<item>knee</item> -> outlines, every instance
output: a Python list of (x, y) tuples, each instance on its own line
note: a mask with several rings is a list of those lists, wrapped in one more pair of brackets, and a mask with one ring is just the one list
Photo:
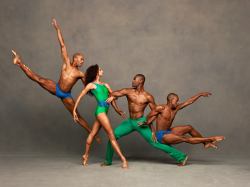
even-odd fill
[(87, 144), (91, 144), (91, 143), (93, 140), (95, 136), (95, 134), (91, 132), (88, 137), (86, 142)]
[(187, 125), (188, 130), (193, 130), (193, 126), (191, 125)]

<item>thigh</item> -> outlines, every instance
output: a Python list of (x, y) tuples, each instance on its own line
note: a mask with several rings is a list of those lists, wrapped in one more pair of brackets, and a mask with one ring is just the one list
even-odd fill
[(91, 133), (91, 134), (95, 136), (99, 131), (101, 127), (101, 125), (98, 120), (95, 120), (95, 121), (92, 128)]
[(152, 132), (148, 126), (143, 126), (136, 129), (136, 130), (146, 141), (150, 143), (151, 142), (153, 142), (152, 136)]
[(181, 136), (173, 134), (165, 134), (163, 137), (162, 142), (166, 144), (177, 144), (185, 141), (185, 138)]
[(129, 134), (134, 131), (134, 130), (129, 120), (126, 120), (124, 121), (115, 128), (114, 131), (115, 136), (117, 139), (121, 137)]
[[(69, 97), (68, 98), (62, 99), (62, 101), (67, 110), (72, 114), (74, 107), (75, 103), (73, 99)], [(78, 110), (77, 113), (78, 115)]]
[(39, 79), (39, 83), (43, 88), (49, 92), (54, 95), (56, 94), (56, 84), (55, 82), (51, 80), (46, 78), (40, 77)]
[(113, 134), (113, 130), (110, 123), (108, 116), (107, 117), (106, 113), (100, 113), (97, 117), (97, 119), (101, 126), (103, 127), (107, 134)]
[(190, 133), (190, 127), (192, 126), (188, 125), (182, 125), (180, 126), (172, 127), (171, 130), (171, 134), (173, 134), (177, 135), (182, 136), (188, 133), (189, 131)]

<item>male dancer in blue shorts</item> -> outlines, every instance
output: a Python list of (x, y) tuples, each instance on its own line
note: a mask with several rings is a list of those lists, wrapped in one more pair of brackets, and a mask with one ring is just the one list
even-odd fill
[[(61, 71), (60, 79), (57, 83), (49, 79), (43, 77), (30, 70), (26, 65), (24, 65), (20, 57), (16, 52), (12, 50), (14, 56), (13, 63), (19, 66), (26, 75), (32, 80), (39, 84), (42, 88), (46, 90), (53, 95), (55, 95), (61, 100), (68, 111), (72, 114), (75, 103), (71, 95), (71, 89), (80, 78), (84, 82), (84, 73), (78, 69), (84, 64), (84, 55), (80, 53), (76, 53), (73, 55), (72, 62), (69, 58), (61, 31), (55, 19), (52, 19), (52, 24), (56, 30), (59, 42), (61, 49), (61, 53), (63, 60)], [(91, 132), (91, 129), (85, 119), (78, 114), (78, 119), (79, 117), (78, 123), (85, 129), (89, 132)], [(100, 143), (100, 138), (96, 136), (96, 140)]]
[[(146, 123), (140, 123), (139, 126), (150, 125), (156, 119), (156, 129), (157, 129), (156, 133), (157, 141), (168, 145), (177, 144), (183, 142), (194, 144), (198, 144), (203, 143), (205, 148), (214, 147), (212, 148), (217, 148), (216, 143), (220, 141), (224, 140), (224, 136), (213, 136), (205, 138), (195, 129), (190, 125), (184, 125), (180, 126), (172, 127), (172, 123), (178, 111), (193, 103), (201, 97), (207, 97), (212, 94), (208, 92), (202, 92), (188, 99), (182, 103), (178, 103), (179, 99), (178, 95), (174, 93), (168, 94), (167, 99), (167, 104), (158, 105), (148, 114)], [(184, 136), (187, 134), (191, 135), (191, 137)]]

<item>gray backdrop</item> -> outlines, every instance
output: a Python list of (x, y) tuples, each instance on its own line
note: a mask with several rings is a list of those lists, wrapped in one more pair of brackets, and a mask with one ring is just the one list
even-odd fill
[[(39, 1), (1, 0), (0, 5), (0, 83), (1, 87), (0, 126), (0, 154), (25, 153), (69, 153), (78, 154), (82, 152), (87, 134), (75, 123), (58, 98), (51, 95), (27, 78), (19, 68), (11, 63), (12, 58), (11, 49), (16, 49), (21, 55), (24, 61), (31, 69), (39, 74), (57, 81), (62, 63), (59, 47), (55, 31), (51, 25), (51, 18), (55, 17), (60, 25), (63, 33), (68, 50), (71, 55), (78, 50), (86, 55), (86, 62), (82, 70), (84, 71), (89, 65), (97, 63), (104, 69), (105, 73), (103, 80), (108, 82), (114, 90), (126, 87), (130, 87), (133, 76), (137, 73), (142, 73), (146, 75), (145, 89), (154, 95), (157, 103), (164, 103), (166, 96), (169, 92), (177, 92), (183, 100), (201, 91), (210, 91), (214, 94), (208, 98), (202, 98), (196, 103), (180, 112), (177, 117), (174, 124), (191, 124), (207, 136), (212, 135), (225, 135), (227, 139), (221, 144), (218, 151), (204, 151), (200, 145), (195, 146), (183, 144), (176, 147), (188, 153), (221, 154), (249, 154), (249, 104), (248, 95), (250, 90), (248, 81), (250, 77), (249, 73), (250, 27), (249, 21), (250, 13), (250, 1), (240, 0), (145, 0), (87, 0), (55, 1), (47, 0)], [(135, 133), (123, 138), (120, 142), (123, 151), (127, 155), (164, 154), (146, 144), (138, 134)], [(94, 119), (95, 100), (87, 95), (80, 104), (80, 112), (91, 124)], [(103, 156), (107, 140), (103, 130), (99, 132), (103, 141), (101, 145), (95, 143), (92, 149), (93, 154)], [(111, 110), (110, 117), (114, 128), (123, 120)], [(72, 91), (75, 98), (84, 86), (79, 81)], [(127, 104), (125, 99), (120, 99), (118, 103), (127, 112)]]

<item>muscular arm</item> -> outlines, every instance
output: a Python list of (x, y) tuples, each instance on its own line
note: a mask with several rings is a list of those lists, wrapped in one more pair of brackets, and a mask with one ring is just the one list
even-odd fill
[(164, 108), (165, 107), (159, 105), (157, 106), (152, 110), (151, 111), (147, 116), (146, 126), (147, 125), (153, 124), (151, 123), (156, 119), (157, 115), (161, 113), (161, 112)]
[(188, 99), (184, 102), (177, 105), (177, 110), (180, 110), (189, 105), (190, 105), (199, 99), (199, 98), (203, 96), (203, 97), (207, 97), (212, 94), (208, 92), (203, 92), (201, 93), (200, 93), (196, 95), (195, 95)]
[(121, 97), (127, 95), (128, 91), (128, 89), (127, 88), (123, 88), (125, 89), (118, 90), (111, 93), (111, 97), (112, 96), (115, 98)]
[(52, 24), (56, 30), (58, 38), (59, 43), (61, 48), (61, 52), (64, 63), (66, 63), (68, 66), (70, 63), (70, 62), (67, 51), (64, 41), (60, 28), (55, 19), (52, 19)]
[[(123, 115), (123, 111), (121, 111), (117, 104), (115, 100), (112, 100), (111, 103), (112, 106), (119, 115)], [(110, 95), (114, 94), (113, 93), (112, 89), (111, 88), (108, 84), (105, 84), (105, 85), (108, 89)]]

